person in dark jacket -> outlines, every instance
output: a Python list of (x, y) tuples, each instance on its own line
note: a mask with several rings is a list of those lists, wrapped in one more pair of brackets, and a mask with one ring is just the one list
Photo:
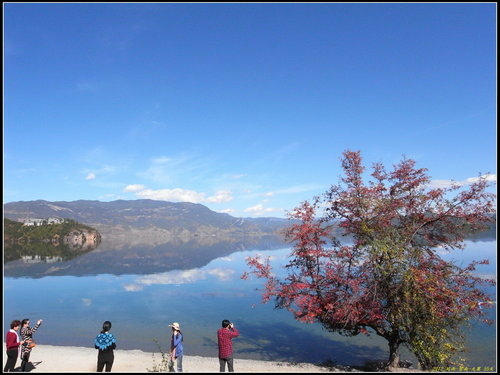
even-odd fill
[(95, 342), (95, 348), (99, 350), (97, 364), (97, 372), (102, 372), (105, 365), (105, 371), (110, 373), (114, 360), (114, 353), (113, 351), (116, 347), (116, 339), (109, 331), (112, 325), (110, 321), (104, 321), (101, 333), (96, 337)]

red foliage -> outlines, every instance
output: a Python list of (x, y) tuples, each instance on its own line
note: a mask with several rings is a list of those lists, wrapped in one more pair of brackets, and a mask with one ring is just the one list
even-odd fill
[[(345, 151), (342, 161), (345, 176), (341, 180), (341, 185), (334, 185), (321, 197), (316, 198), (313, 203), (305, 202), (288, 214), (294, 221), (287, 233), (287, 238), (294, 246), (287, 266), (288, 274), (282, 281), (273, 276), (269, 261), (264, 262), (257, 257), (246, 259), (253, 275), (266, 280), (263, 302), (275, 299), (277, 307), (289, 309), (299, 321), (310, 322), (318, 321), (328, 329), (347, 335), (367, 333), (369, 328), (390, 341), (405, 342), (404, 321), (396, 317), (395, 309), (408, 310), (408, 306), (402, 306), (408, 282), (433, 301), (436, 317), (464, 315), (478, 316), (483, 313), (478, 303), (489, 298), (478, 287), (486, 281), (471, 275), (478, 261), (463, 269), (443, 260), (436, 253), (437, 246), (446, 249), (463, 248), (467, 230), (480, 230), (491, 218), (490, 213), (494, 212), (495, 195), (487, 192), (487, 182), (483, 177), (466, 189), (456, 184), (447, 188), (430, 188), (426, 169), (415, 169), (415, 161), (403, 159), (390, 173), (380, 164), (374, 164), (370, 182), (363, 183), (364, 169), (359, 152)], [(341, 235), (352, 239), (352, 244), (342, 244), (334, 233), (335, 226)], [(316, 217), (318, 207), (325, 207), (323, 217)]]

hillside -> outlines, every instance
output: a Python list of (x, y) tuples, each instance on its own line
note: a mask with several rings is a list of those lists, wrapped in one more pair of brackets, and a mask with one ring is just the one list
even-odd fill
[(4, 218), (4, 261), (7, 262), (20, 258), (39, 257), (57, 257), (63, 259), (70, 259), (80, 253), (95, 249), (99, 244), (101, 240), (101, 236), (99, 232), (89, 226), (81, 224), (69, 219), (60, 224), (47, 224), (36, 226), (25, 226), (19, 222)]
[[(209, 209), (205, 205), (183, 202), (178, 203), (144, 199), (140, 200), (119, 200), (108, 202), (81, 200), (68, 202), (64, 201), (49, 202), (44, 200), (12, 202), (4, 204), (4, 217), (18, 222), (28, 218), (40, 218), (57, 217), (69, 219), (92, 226), (102, 234), (103, 240), (126, 243), (138, 241), (152, 244), (160, 242), (166, 242), (178, 237), (200, 237), (215, 236), (222, 238), (249, 236), (255, 236), (259, 237), (271, 235), (283, 237), (282, 232), (290, 223), (288, 219), (274, 218), (239, 218), (223, 213), (218, 213)], [(475, 240), (496, 239), (496, 219), (486, 231), (469, 236)]]
[(179, 236), (204, 236), (265, 235), (276, 234), (288, 224), (288, 220), (276, 218), (237, 218), (224, 213), (217, 213), (202, 205), (187, 202), (177, 203), (143, 199), (145, 200), (120, 200), (109, 202), (82, 200), (67, 202), (63, 201), (51, 202), (42, 200), (13, 202), (4, 204), (4, 217), (18, 221), (22, 221), (27, 218), (38, 218), (57, 217), (70, 219), (92, 226), (101, 232), (104, 238), (111, 238), (116, 235), (120, 237), (127, 236), (128, 228), (150, 232), (155, 228), (159, 235), (168, 238)]

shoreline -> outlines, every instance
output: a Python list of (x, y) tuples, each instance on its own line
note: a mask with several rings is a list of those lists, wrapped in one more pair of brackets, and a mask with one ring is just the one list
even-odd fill
[[(97, 350), (93, 348), (85, 347), (67, 346), (37, 345), (33, 350), (30, 357), (30, 361), (33, 365), (29, 372), (59, 373), (78, 372), (96, 372)], [(295, 363), (242, 359), (238, 359), (236, 352), (234, 363), (235, 372), (249, 372), (253, 373), (274, 372), (288, 373), (293, 372), (341, 372), (340, 370), (319, 366), (309, 363)], [(114, 354), (114, 360), (112, 372), (148, 373), (157, 365), (161, 363), (161, 353), (146, 352), (139, 350), (125, 350), (115, 349)], [(183, 360), (183, 368), (184, 372), (198, 373), (203, 372), (219, 372), (219, 365), (218, 358), (184, 355)], [(18, 357), (16, 364), (16, 369), (20, 367), (21, 361)], [(6, 360), (6, 354), (4, 349), (3, 354), (3, 364)]]
[[(98, 350), (88, 347), (44, 345), (37, 345), (33, 350), (30, 357), (30, 364), (26, 372), (53, 373), (89, 373), (96, 372)], [(429, 372), (411, 368), (396, 368), (391, 371), (382, 371), (380, 361), (373, 361), (369, 367), (349, 366), (337, 366), (333, 364), (316, 365), (311, 363), (279, 361), (271, 361), (247, 359), (239, 359), (235, 352), (234, 365), (234, 371), (242, 373), (305, 373), (352, 372), (375, 372), (382, 373), (386, 372), (407, 373), (415, 372), (422, 373)], [(162, 360), (161, 353), (151, 352), (146, 352), (136, 349), (114, 349), (114, 361), (111, 372), (120, 373), (145, 373), (154, 372), (155, 366), (160, 364)], [(183, 372), (192, 373), (219, 373), (219, 362), (217, 357), (207, 357), (184, 355), (183, 360)], [(18, 357), (15, 369), (20, 369), (21, 362)], [(3, 363), (5, 364), (7, 357), (4, 349), (3, 354)]]

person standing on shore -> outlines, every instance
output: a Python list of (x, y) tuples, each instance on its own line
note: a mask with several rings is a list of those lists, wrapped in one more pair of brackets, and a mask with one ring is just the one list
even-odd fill
[(19, 336), (17, 331), (18, 331), (22, 322), (18, 320), (13, 320), (10, 325), (10, 329), (7, 333), (5, 343), (6, 341), (6, 347), (7, 357), (8, 357), (4, 368), (4, 372), (9, 372), (14, 371), (16, 362), (17, 362), (17, 358), (19, 354), (19, 346), (25, 343), (24, 339), (20, 341)]
[(225, 366), (227, 362), (228, 368), (228, 372), (234, 372), (233, 361), (232, 339), (239, 336), (239, 332), (230, 321), (226, 319), (222, 321), (222, 327), (217, 332), (219, 355), (220, 372), (225, 372)]
[(97, 372), (102, 372), (105, 365), (105, 371), (110, 373), (114, 360), (114, 353), (113, 351), (116, 347), (116, 339), (109, 331), (112, 325), (110, 321), (104, 321), (101, 333), (96, 337), (95, 342), (95, 348), (99, 350), (98, 356), (97, 367)]
[(177, 372), (182, 372), (183, 346), (183, 336), (181, 332), (179, 323), (175, 322), (168, 326), (172, 328), (171, 346), (170, 357), (171, 355), (171, 366), (168, 371), (173, 371), (174, 363), (177, 362)]
[(21, 372), (26, 372), (26, 367), (29, 362), (30, 355), (32, 350), (34, 346), (34, 342), (32, 337), (34, 332), (38, 329), (42, 322), (41, 318), (32, 329), (29, 325), (30, 321), (28, 318), (22, 320), (20, 332), (20, 337), (26, 342), (21, 347)]

